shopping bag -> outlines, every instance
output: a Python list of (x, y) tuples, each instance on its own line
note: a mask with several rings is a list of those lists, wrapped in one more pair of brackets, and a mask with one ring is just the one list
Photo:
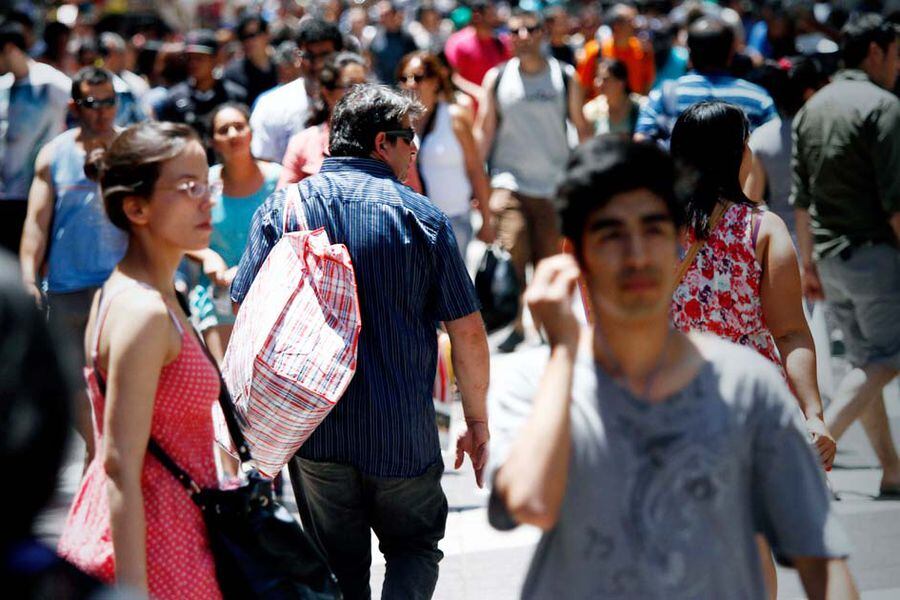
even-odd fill
[(518, 279), (509, 254), (497, 245), (488, 245), (478, 267), (474, 283), (477, 295), (482, 307), (481, 314), (488, 332), (492, 332), (505, 326), (516, 318), (519, 306), (520, 288)]
[[(223, 377), (233, 398), (238, 418), (260, 473), (274, 478), (339, 401), (355, 373), (358, 341), (361, 325), (355, 276), (348, 250), (342, 244), (330, 244), (325, 230), (285, 232), (262, 265), (239, 310), (222, 367)], [(214, 412), (217, 439), (224, 448), (230, 449), (230, 442), (221, 412)], [(285, 211), (293, 209), (301, 216), (303, 211), (295, 185), (286, 202)]]

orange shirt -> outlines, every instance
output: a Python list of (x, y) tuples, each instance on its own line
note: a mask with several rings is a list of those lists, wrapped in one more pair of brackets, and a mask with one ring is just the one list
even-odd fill
[[(629, 85), (634, 93), (646, 95), (650, 90), (655, 78), (655, 67), (653, 54), (637, 37), (631, 37), (626, 46), (620, 47), (614, 45), (612, 39), (604, 40), (602, 48), (602, 57), (607, 58), (614, 58), (624, 62), (628, 70)], [(594, 84), (598, 59), (601, 52), (600, 43), (596, 40), (591, 40), (585, 45), (584, 56), (577, 68), (577, 74), (580, 82), (587, 92), (586, 99), (590, 99), (596, 97), (598, 93)]]

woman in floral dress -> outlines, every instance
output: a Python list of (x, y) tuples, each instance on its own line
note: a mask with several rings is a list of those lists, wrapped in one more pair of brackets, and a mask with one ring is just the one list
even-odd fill
[[(803, 310), (799, 268), (794, 247), (788, 230), (782, 219), (773, 213), (762, 210), (744, 195), (742, 189), (750, 170), (752, 156), (748, 146), (749, 128), (747, 119), (741, 108), (722, 102), (704, 102), (692, 106), (679, 117), (674, 127), (671, 142), (671, 154), (685, 170), (693, 190), (685, 205), (687, 225), (682, 244), (686, 252), (698, 239), (702, 245), (674, 293), (671, 314), (674, 325), (684, 331), (694, 330), (705, 331), (739, 344), (752, 347), (780, 368), (797, 399), (813, 441), (825, 468), (830, 469), (836, 450), (835, 441), (825, 426), (817, 383), (815, 349)], [(775, 598), (777, 580), (771, 553), (763, 540), (760, 545), (768, 591)]]

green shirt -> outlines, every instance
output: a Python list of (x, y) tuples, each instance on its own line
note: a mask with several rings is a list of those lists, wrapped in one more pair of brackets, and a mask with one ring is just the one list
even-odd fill
[(889, 222), (890, 215), (900, 211), (900, 99), (871, 82), (863, 71), (849, 68), (836, 74), (833, 81), (809, 99), (794, 120), (793, 132), (791, 204), (797, 208), (807, 209), (810, 215), (816, 258), (834, 256), (849, 247), (870, 243), (896, 244), (896, 238)]

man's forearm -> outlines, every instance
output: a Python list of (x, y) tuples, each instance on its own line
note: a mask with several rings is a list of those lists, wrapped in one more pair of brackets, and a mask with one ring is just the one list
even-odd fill
[(813, 265), (813, 239), (811, 227), (811, 220), (808, 210), (798, 208), (794, 210), (798, 250), (800, 254), (801, 267), (807, 267)]
[(486, 335), (481, 324), (480, 314), (476, 314), (478, 322), (476, 327), (471, 323), (462, 331), (452, 325), (448, 326), (452, 350), (452, 363), (462, 401), (464, 414), (467, 421), (476, 421), (487, 422), (486, 398), (490, 375), (490, 358)]
[(900, 212), (891, 214), (890, 223), (894, 233), (898, 245), (900, 245)]
[(508, 458), (496, 474), (495, 486), (498, 494), (515, 520), (520, 523), (529, 524), (548, 530), (555, 526), (565, 493), (571, 449), (570, 412), (570, 400), (576, 350), (574, 345), (558, 344), (551, 349), (551, 356), (535, 396), (533, 410), (510, 450)]

